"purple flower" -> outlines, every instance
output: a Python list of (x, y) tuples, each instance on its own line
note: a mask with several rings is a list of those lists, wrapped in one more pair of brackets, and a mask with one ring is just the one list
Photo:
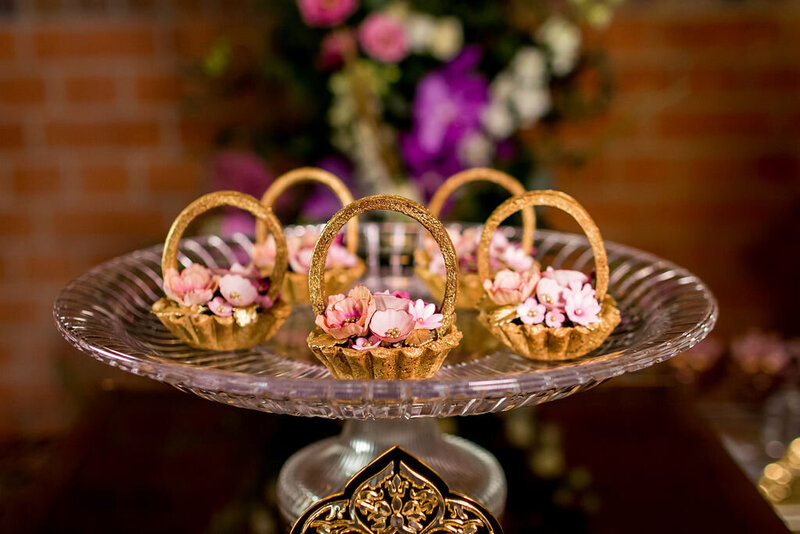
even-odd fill
[(433, 71), (422, 78), (417, 86), (412, 107), (412, 129), (402, 140), (402, 153), (411, 173), (428, 197), (440, 184), (442, 179), (464, 168), (465, 164), (459, 158), (459, 149), (462, 142), (481, 130), (481, 116), (489, 100), (487, 80), (475, 70), (481, 58), (481, 51), (475, 46), (467, 47), (453, 60), (440, 69)]
[[(321, 184), (315, 184), (313, 191), (308, 195), (302, 209), (303, 214), (311, 220), (318, 221), (326, 221), (341, 208), (341, 203), (329, 188)], [(353, 169), (351, 164), (342, 157), (330, 156), (319, 161), (317, 167), (330, 172), (340, 178), (357, 199), (358, 196), (353, 178)]]

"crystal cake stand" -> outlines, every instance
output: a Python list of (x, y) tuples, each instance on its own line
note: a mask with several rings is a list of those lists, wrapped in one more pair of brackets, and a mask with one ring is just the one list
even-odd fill
[[(611, 276), (609, 291), (621, 306), (622, 322), (608, 340), (592, 354), (574, 361), (552, 363), (534, 362), (511, 353), (478, 325), (475, 312), (459, 311), (457, 320), (465, 338), (433, 378), (419, 381), (366, 381), (333, 379), (307, 348), (305, 339), (314, 322), (309, 306), (296, 306), (289, 320), (271, 341), (248, 350), (217, 352), (192, 349), (173, 338), (150, 311), (151, 304), (162, 296), (160, 267), (161, 245), (136, 251), (96, 267), (68, 285), (56, 301), (53, 312), (59, 329), (69, 342), (103, 363), (166, 383), (213, 401), (266, 412), (347, 419), (342, 435), (315, 443), (293, 455), (282, 468), (279, 480), (279, 503), (284, 517), (291, 522), (316, 500), (340, 490), (351, 476), (392, 445), (402, 445), (439, 473), (453, 490), (469, 495), (500, 516), (506, 497), (505, 477), (497, 461), (485, 450), (459, 437), (442, 434), (433, 418), (503, 411), (558, 399), (596, 385), (608, 379), (661, 362), (693, 346), (712, 329), (717, 317), (717, 304), (707, 287), (696, 277), (679, 266), (639, 250), (607, 242)], [(419, 226), (402, 223), (363, 223), (360, 250), (369, 268), (364, 283), (374, 290), (405, 289), (415, 296), (427, 296), (427, 291), (412, 274), (411, 256), (419, 240)], [(592, 254), (585, 237), (537, 230), (536, 255), (543, 265), (591, 271)], [(251, 241), (242, 234), (228, 240), (213, 237), (183, 240), (181, 263), (200, 262), (211, 267), (226, 267), (235, 261), (246, 262)], [(309, 227), (286, 227), (287, 234), (307, 232)], [(505, 228), (509, 238), (516, 238), (516, 229)]]

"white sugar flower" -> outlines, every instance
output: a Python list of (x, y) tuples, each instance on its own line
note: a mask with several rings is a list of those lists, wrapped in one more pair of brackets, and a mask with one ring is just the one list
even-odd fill
[(515, 89), (514, 79), (510, 73), (504, 71), (496, 76), (490, 85), (490, 93), (491, 101), (495, 103), (499, 103), (507, 101), (511, 96)]
[(557, 75), (564, 75), (569, 73), (574, 67), (578, 57), (581, 41), (581, 35), (578, 27), (562, 17), (554, 16), (545, 21), (536, 32), (536, 37), (549, 48), (552, 54), (552, 70)]
[(430, 42), (430, 52), (436, 58), (443, 61), (447, 61), (453, 58), (461, 51), (463, 44), (463, 29), (460, 20), (455, 17), (443, 17), (437, 22), (432, 40)]

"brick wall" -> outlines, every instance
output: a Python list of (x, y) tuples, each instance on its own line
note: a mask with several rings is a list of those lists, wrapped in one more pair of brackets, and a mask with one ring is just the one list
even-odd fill
[[(0, 15), (0, 325), (0, 434), (52, 432), (67, 425), (84, 391), (132, 379), (140, 388), (150, 382), (128, 377), (78, 354), (62, 341), (51, 323), (52, 301), (63, 284), (102, 260), (163, 240), (165, 229), (179, 209), (204, 189), (208, 130), (182, 113), (180, 72), (206, 48), (220, 26), (236, 22), (235, 3), (204, 1), (93, 0), (81, 1), (40, 0), (17, 3), (16, 11)], [(614, 106), (606, 119), (566, 127), (563, 134), (569, 145), (598, 151), (582, 168), (557, 169), (557, 185), (582, 200), (596, 218), (606, 238), (650, 250), (686, 266), (704, 277), (719, 296), (722, 307), (720, 332), (731, 334), (749, 325), (795, 328), (781, 308), (797, 289), (791, 245), (775, 249), (771, 243), (797, 237), (800, 136), (800, 6), (791, 2), (682, 2), (651, 0), (625, 4), (608, 30), (589, 39), (608, 48), (620, 83)], [(574, 229), (566, 220), (555, 219), (558, 226)]]

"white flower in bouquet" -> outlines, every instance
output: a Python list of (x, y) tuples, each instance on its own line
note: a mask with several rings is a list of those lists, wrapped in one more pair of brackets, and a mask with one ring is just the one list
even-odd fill
[(516, 86), (512, 75), (508, 72), (504, 71), (497, 75), (491, 83), (489, 88), (491, 101), (494, 102), (505, 102), (510, 98), (514, 91)]
[(547, 74), (546, 59), (543, 53), (538, 49), (532, 46), (528, 46), (520, 49), (512, 60), (511, 65), (512, 72), (519, 83), (526, 85), (542, 85), (546, 82)]
[(534, 87), (517, 90), (512, 96), (512, 103), (515, 110), (520, 118), (521, 126), (526, 127), (531, 125), (546, 114), (549, 110), (551, 106), (551, 98), (547, 88)]
[(514, 118), (507, 105), (502, 102), (492, 102), (484, 111), (481, 118), (482, 124), (491, 137), (495, 139), (506, 139), (512, 134), (516, 126)]
[(417, 13), (410, 13), (405, 22), (405, 26), (409, 49), (411, 52), (419, 54), (425, 52), (433, 40), (436, 29), (436, 21), (434, 17), (430, 15)]
[(454, 17), (443, 17), (437, 22), (433, 36), (430, 45), (430, 52), (436, 58), (443, 61), (447, 61), (453, 58), (460, 52), (463, 45), (463, 28), (460, 20)]
[(562, 17), (554, 16), (545, 21), (537, 31), (535, 36), (550, 49), (552, 56), (552, 70), (557, 75), (566, 75), (574, 68), (577, 60), (581, 42), (581, 36), (579, 28)]
[(458, 153), (459, 159), (463, 164), (473, 167), (489, 166), (495, 153), (495, 145), (493, 141), (480, 132), (475, 132), (466, 136), (461, 142), (458, 147)]

